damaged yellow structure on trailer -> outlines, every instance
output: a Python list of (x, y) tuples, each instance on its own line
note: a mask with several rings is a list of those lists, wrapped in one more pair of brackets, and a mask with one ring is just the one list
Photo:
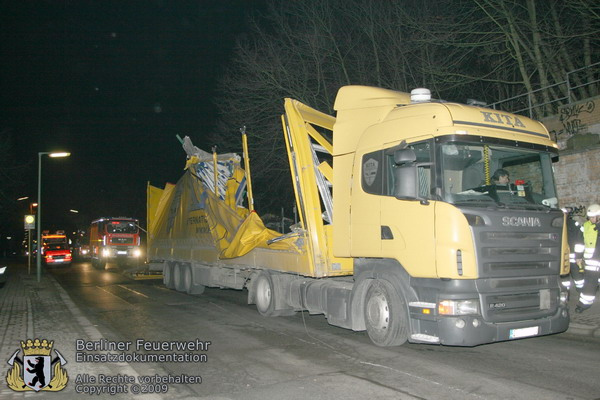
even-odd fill
[[(337, 119), (291, 99), (285, 99), (282, 123), (300, 221), (286, 234), (267, 229), (253, 208), (250, 174), (243, 170), (239, 155), (209, 153), (195, 147), (186, 136), (183, 147), (187, 154), (186, 172), (176, 185), (167, 185), (164, 189), (148, 186), (148, 256), (152, 264), (162, 266), (165, 286), (192, 294), (201, 294), (206, 286), (248, 290), (248, 300), (264, 316), (289, 315), (302, 310), (325, 315), (329, 323), (358, 331), (365, 330), (376, 345), (387, 346), (411, 342), (468, 346), (566, 331), (569, 322), (566, 293), (561, 285), (561, 275), (569, 274), (564, 215), (558, 207), (551, 163), (557, 159), (557, 149), (542, 124), (524, 117), (479, 107), (430, 100), (427, 90), (419, 89), (411, 94), (362, 86), (341, 87), (335, 102)], [(492, 181), (498, 169), (519, 178), (503, 186)], [(244, 133), (244, 168), (250, 167)]]

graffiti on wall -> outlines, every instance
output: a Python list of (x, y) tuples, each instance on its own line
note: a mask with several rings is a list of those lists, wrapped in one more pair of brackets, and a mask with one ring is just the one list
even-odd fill
[(587, 125), (582, 120), (582, 116), (586, 113), (590, 114), (594, 112), (595, 108), (595, 100), (590, 100), (584, 103), (575, 104), (561, 107), (560, 111), (559, 120), (563, 128), (558, 130), (553, 130), (550, 132), (555, 139), (567, 139), (578, 133), (583, 133), (587, 132)]

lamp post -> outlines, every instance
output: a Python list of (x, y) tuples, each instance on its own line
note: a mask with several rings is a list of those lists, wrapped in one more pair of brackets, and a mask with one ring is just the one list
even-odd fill
[(41, 235), (41, 193), (41, 189), (42, 167), (41, 168), (42, 155), (48, 155), (52, 158), (56, 158), (67, 157), (71, 154), (67, 152), (38, 152), (38, 198), (37, 205), (38, 203), (37, 216), (37, 252), (36, 256), (37, 278), (37, 282), (40, 282), (41, 278), (41, 252), (42, 248)]
[[(37, 203), (29, 202), (29, 215), (25, 215), (25, 228), (27, 232), (27, 243), (28, 241), (27, 247), (28, 269), (28, 274), (32, 273), (31, 272), (31, 250), (32, 252), (31, 245), (31, 231), (34, 229), (35, 217), (33, 214), (33, 207), (37, 207)], [(16, 200), (19, 201), (27, 200), (30, 198), (27, 196), (21, 197)]]

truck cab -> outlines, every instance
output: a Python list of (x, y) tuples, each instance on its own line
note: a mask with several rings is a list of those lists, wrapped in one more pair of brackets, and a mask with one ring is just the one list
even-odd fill
[[(341, 89), (335, 106), (338, 111), (334, 134), (334, 188), (350, 181), (348, 192), (342, 195), (334, 189), (334, 255), (355, 258), (354, 273), (357, 281), (386, 276), (407, 305), (410, 324), (409, 341), (470, 345), (564, 331), (569, 326), (565, 292), (561, 291), (560, 276), (568, 273), (568, 265), (564, 215), (559, 208), (551, 163), (558, 159), (558, 150), (542, 124), (529, 118), (483, 108), (426, 99), (412, 100), (399, 93), (376, 88), (346, 87)], [(491, 178), (498, 169), (508, 172), (511, 182), (495, 184)], [(369, 329), (368, 314), (365, 318), (367, 330), (376, 331), (381, 322), (374, 316)], [(348, 164), (346, 169), (335, 164), (338, 160)]]

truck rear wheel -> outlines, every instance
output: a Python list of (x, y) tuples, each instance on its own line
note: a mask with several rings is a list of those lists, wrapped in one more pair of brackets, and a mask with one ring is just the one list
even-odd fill
[(374, 344), (384, 347), (401, 345), (407, 341), (409, 329), (409, 323), (406, 306), (402, 294), (397, 292), (392, 284), (386, 280), (376, 279), (371, 282), (366, 294), (364, 312), (365, 322), (368, 335)]
[(273, 281), (270, 274), (262, 271), (258, 276), (254, 286), (256, 306), (259, 313), (264, 316), (275, 316), (275, 297)]

